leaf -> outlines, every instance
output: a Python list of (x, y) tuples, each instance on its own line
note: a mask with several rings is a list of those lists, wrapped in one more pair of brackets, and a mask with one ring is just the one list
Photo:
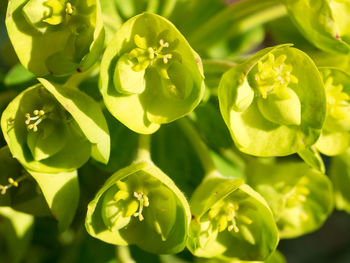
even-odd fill
[(85, 135), (92, 144), (92, 156), (97, 160), (103, 163), (108, 163), (110, 152), (110, 140), (108, 126), (101, 109), (97, 103), (92, 98), (80, 91), (68, 87), (64, 88), (58, 85), (55, 85), (44, 79), (40, 78), (38, 79), (43, 85), (60, 103), (73, 117)]
[(67, 229), (73, 220), (78, 206), (80, 192), (77, 171), (64, 173), (52, 174), (34, 172), (30, 172), (40, 187), (53, 216), (58, 222), (58, 227), (61, 232)]
[[(117, 245), (135, 244), (144, 250), (153, 253), (176, 253), (183, 250), (186, 242), (188, 226), (191, 216), (188, 204), (184, 196), (171, 179), (164, 174), (160, 169), (151, 163), (144, 161), (136, 162), (116, 172), (109, 178), (98, 192), (95, 197), (89, 204), (85, 225), (89, 234), (105, 242)], [(152, 195), (155, 195), (154, 200), (162, 197), (157, 194), (157, 189), (163, 189), (172, 194), (175, 199), (176, 206), (168, 206), (170, 203), (160, 211), (156, 212), (163, 214), (152, 217), (147, 216), (150, 211), (144, 214), (142, 219), (133, 213), (129, 214), (129, 205), (132, 200), (137, 200), (132, 195), (139, 194), (149, 196), (149, 205), (146, 205), (142, 208), (145, 210), (152, 206)], [(100, 210), (103, 208), (102, 202), (106, 202), (105, 198), (109, 191), (113, 191), (120, 197), (115, 205), (123, 211), (121, 219), (130, 217), (130, 223), (125, 227), (113, 231), (104, 223), (102, 214), (106, 212)], [(160, 225), (174, 222), (173, 226), (166, 236), (159, 234), (164, 232), (166, 226), (160, 226), (160, 229), (152, 224), (158, 221)], [(165, 220), (167, 216), (166, 213), (167, 209), (175, 209), (176, 220), (172, 221)], [(113, 218), (109, 218), (108, 220), (113, 220)], [(156, 206), (157, 201), (154, 201)], [(173, 213), (168, 214), (173, 216)], [(124, 192), (122, 196), (121, 192)]]
[(7, 74), (4, 80), (4, 84), (7, 86), (25, 85), (29, 82), (31, 83), (36, 80), (36, 78), (34, 74), (30, 72), (21, 64), (16, 64)]
[(333, 192), (332, 185), (328, 177), (303, 162), (290, 160), (288, 161), (274, 162), (265, 164), (258, 161), (251, 161), (247, 167), (247, 182), (266, 199), (274, 215), (279, 230), (280, 238), (294, 238), (311, 232), (321, 227), (333, 210)]
[(350, 153), (348, 149), (347, 151), (337, 156), (332, 157), (331, 159), (329, 172), (330, 178), (333, 184), (334, 188), (334, 192), (335, 204), (337, 209), (345, 211), (350, 214), (350, 197), (349, 193), (350, 185), (350, 171), (349, 167)]
[[(161, 124), (171, 122), (188, 114), (198, 105), (204, 93), (204, 85), (201, 61), (198, 55), (194, 52), (180, 32), (169, 21), (162, 17), (149, 13), (144, 13), (130, 19), (121, 26), (109, 44), (103, 56), (101, 64), (101, 76), (100, 89), (106, 106), (113, 116), (129, 128), (137, 133), (150, 134), (158, 130)], [(121, 72), (118, 68), (121, 64), (120, 59), (124, 59), (127, 54), (130, 59), (134, 59), (136, 64), (128, 70), (138, 72), (126, 75), (137, 75), (137, 84), (141, 87), (123, 87), (126, 82), (121, 80), (128, 78), (119, 74), (126, 74), (126, 67)], [(159, 49), (161, 54), (155, 53), (148, 55), (149, 50), (141, 47), (146, 43), (154, 51)], [(139, 74), (145, 69), (144, 82), (141, 78), (143, 73)], [(135, 92), (130, 94), (124, 94), (126, 90)], [(116, 69), (119, 73), (115, 74)]]
[[(77, 72), (85, 71), (93, 65), (98, 59), (103, 47), (104, 41), (104, 35), (103, 24), (99, 1), (92, 0), (77, 2), (75, 6), (75, 11), (80, 15), (80, 19), (73, 19), (67, 20), (65, 16), (61, 12), (51, 13), (47, 12), (50, 8), (44, 5), (42, 1), (11, 0), (8, 5), (6, 21), (7, 31), (15, 51), (22, 65), (37, 76), (54, 75), (68, 75)], [(60, 22), (65, 23), (65, 26), (57, 26)], [(79, 34), (74, 33), (79, 29)]]
[[(0, 207), (0, 215), (1, 220), (0, 225), (0, 233), (7, 242), (8, 251), (7, 251), (10, 255), (11, 261), (8, 262), (18, 263), (22, 261), (29, 247), (31, 241), (34, 224), (34, 217), (30, 215), (16, 211), (9, 207)], [(5, 217), (5, 219), (2, 218), (1, 217)], [(3, 255), (1, 257), (3, 260)]]
[[(230, 69), (223, 75), (219, 87), (219, 100), (221, 113), (225, 122), (238, 149), (245, 153), (258, 156), (282, 156), (291, 154), (315, 143), (320, 134), (326, 113), (326, 101), (324, 89), (320, 75), (312, 60), (303, 52), (291, 47), (287, 44), (263, 49), (246, 61)], [(296, 95), (300, 106), (301, 120), (299, 125), (286, 125), (285, 117), (280, 118), (292, 109), (278, 106), (284, 113), (278, 115), (275, 110), (269, 108), (269, 119), (266, 118), (267, 110), (261, 111), (261, 107), (271, 107), (267, 105), (259, 105), (258, 101), (271, 96), (284, 97), (290, 96), (286, 91), (289, 87)], [(275, 63), (284, 59), (282, 70), (291, 70), (294, 80), (287, 83), (285, 87), (276, 80), (272, 77), (259, 83), (257, 80), (260, 76), (258, 72), (264, 72), (264, 63), (268, 65), (270, 59), (274, 59), (276, 57)], [(248, 83), (255, 94), (254, 100), (240, 110), (237, 105), (240, 89)], [(298, 114), (299, 110), (293, 108), (293, 112)], [(273, 116), (274, 122), (270, 122)], [(278, 86), (273, 88), (273, 84)]]
[(307, 164), (316, 169), (322, 173), (325, 173), (325, 166), (322, 158), (320, 154), (313, 145), (312, 147), (306, 148), (298, 152), (298, 154)]
[(193, 214), (190, 228), (189, 239), (187, 243), (187, 247), (195, 256), (208, 258), (217, 257), (228, 260), (234, 259), (252, 261), (256, 260), (260, 261), (265, 259), (275, 250), (278, 243), (278, 232), (271, 212), (266, 202), (260, 195), (247, 185), (240, 179), (236, 179), (224, 178), (218, 174), (213, 174), (208, 176), (195, 191), (191, 199), (192, 214)]
[[(81, 131), (75, 120), (71, 118), (68, 122), (65, 111), (49, 92), (44, 89), (39, 83), (38, 85), (28, 88), (17, 96), (8, 106), (4, 112), (1, 119), (1, 126), (5, 140), (9, 146), (11, 152), (16, 159), (28, 170), (50, 173), (57, 173), (67, 171), (73, 171), (84, 164), (90, 158), (91, 148), (91, 144)], [(48, 158), (38, 161), (34, 159), (27, 145), (28, 132), (33, 132), (28, 129), (25, 122), (27, 113), (32, 114), (38, 106), (43, 107), (47, 107), (48, 112), (54, 110), (54, 118), (60, 125), (64, 125), (67, 132), (70, 136), (66, 137), (66, 146), (62, 150)], [(45, 128), (45, 120), (43, 120), (38, 129)]]
[(348, 43), (341, 38), (348, 33), (348, 29), (341, 24), (349, 24), (348, 13), (350, 9), (350, 6), (348, 2), (337, 3), (332, 1), (332, 5), (329, 0), (323, 0), (316, 2), (309, 0), (296, 1), (292, 0), (284, 0), (283, 2), (287, 9), (290, 17), (296, 26), (305, 37), (317, 47), (327, 52), (348, 54), (350, 51), (350, 47)]

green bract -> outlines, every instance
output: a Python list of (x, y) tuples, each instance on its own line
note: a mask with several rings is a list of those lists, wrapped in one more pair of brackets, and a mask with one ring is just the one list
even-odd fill
[(304, 36), (316, 46), (321, 49), (329, 52), (348, 53), (350, 52), (349, 40), (350, 32), (350, 2), (346, 0), (316, 0), (318, 1), (310, 0), (282, 0), (286, 6), (292, 20)]
[(191, 215), (187, 201), (183, 195), (170, 178), (165, 175), (159, 168), (147, 161), (140, 161), (118, 171), (111, 176), (89, 204), (86, 220), (86, 228), (90, 235), (109, 243), (119, 245), (135, 244), (148, 252), (165, 254), (168, 253), (176, 253), (182, 250), (185, 246), (187, 235), (188, 227)]
[(350, 127), (350, 75), (340, 70), (332, 68), (320, 68), (323, 78), (325, 86), (327, 102), (327, 113), (326, 118), (321, 135), (316, 144), (317, 149), (322, 153), (328, 155), (336, 155), (345, 151), (350, 146), (350, 133), (349, 135)]
[(261, 50), (245, 62), (232, 68), (223, 75), (219, 87), (219, 99), (221, 112), (236, 145), (240, 151), (257, 156), (278, 156), (289, 155), (315, 143), (319, 136), (326, 115), (326, 100), (322, 80), (316, 67), (309, 57), (303, 52), (288, 45), (282, 45)]
[(130, 129), (139, 133), (148, 134), (155, 132), (163, 123), (168, 123), (189, 113), (197, 106), (203, 96), (204, 85), (201, 61), (197, 54), (193, 51), (181, 33), (168, 21), (160, 16), (148, 13), (144, 13), (128, 20), (117, 32), (115, 36), (108, 46), (104, 54), (101, 65), (101, 75), (100, 88), (105, 103), (110, 112), (119, 120)]
[(41, 83), (27, 89), (21, 93), (11, 102), (3, 113), (1, 120), (1, 127), (6, 141), (13, 155), (26, 169), (43, 173), (56, 173), (73, 171), (84, 164), (88, 160), (91, 154), (96, 159), (104, 163), (108, 162), (110, 148), (108, 128), (101, 110), (96, 102), (81, 91), (53, 84), (44, 79), (39, 79)]
[(10, 0), (8, 5), (6, 22), (8, 33), (18, 57), (23, 65), (38, 76), (43, 76), (48, 74), (57, 75), (64, 75), (85, 71), (94, 64), (99, 57), (103, 47), (104, 41), (104, 33), (99, 1), (95, 0)]
[(333, 207), (332, 186), (328, 177), (316, 170), (311, 168), (303, 162), (288, 161), (279, 163), (275, 162), (265, 164), (256, 161), (247, 166), (247, 171), (248, 183), (266, 199), (274, 215), (279, 230), (280, 238), (293, 238), (308, 233), (317, 229), (322, 225), (332, 211)]
[(278, 241), (278, 232), (271, 212), (263, 198), (240, 179), (232, 179), (219, 176), (206, 178), (195, 191), (191, 199), (192, 218), (187, 246), (190, 251), (196, 256), (201, 257), (219, 257), (229, 259), (235, 258), (242, 260), (265, 260), (276, 248)]
[(350, 213), (350, 164), (350, 150), (348, 149), (347, 151), (340, 155), (331, 158), (330, 173), (330, 177), (334, 187), (334, 191), (335, 203), (337, 209), (347, 211), (345, 212)]

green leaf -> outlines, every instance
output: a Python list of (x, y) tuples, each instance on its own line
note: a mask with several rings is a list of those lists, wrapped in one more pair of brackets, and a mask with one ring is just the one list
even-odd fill
[(288, 11), (290, 17), (296, 26), (305, 37), (317, 47), (325, 51), (335, 53), (333, 52), (348, 54), (350, 51), (350, 47), (348, 42), (343, 40), (342, 38), (349, 34), (349, 29), (350, 21), (349, 17), (350, 11), (350, 3), (346, 1), (320, 0), (321, 1), (305, 0), (300, 1), (288, 0), (281, 1), (284, 3)]
[(152, 253), (176, 253), (183, 250), (186, 242), (188, 227), (191, 215), (187, 201), (183, 195), (170, 178), (165, 175), (157, 166), (145, 161), (136, 162), (118, 171), (111, 176), (89, 204), (85, 225), (88, 233), (94, 237), (111, 244), (122, 245), (135, 244), (142, 249)]
[(80, 192), (79, 187), (78, 177), (77, 170), (73, 172), (62, 173), (56, 174), (49, 174), (34, 172), (30, 172), (40, 187), (53, 216), (58, 222), (59, 231), (63, 231), (67, 229), (71, 223), (74, 217), (78, 205)]
[[(219, 87), (219, 99), (221, 113), (225, 122), (238, 149), (242, 152), (258, 156), (283, 156), (297, 152), (315, 143), (320, 134), (326, 114), (326, 101), (324, 89), (320, 75), (312, 60), (304, 53), (286, 44), (274, 47), (263, 49), (246, 61), (230, 69), (223, 75)], [(254, 91), (254, 100), (249, 94)], [(247, 93), (246, 89), (253, 90)]]
[[(12, 154), (26, 169), (46, 173), (56, 173), (69, 171), (73, 171), (84, 164), (90, 156), (91, 150), (91, 144), (85, 136), (74, 119), (53, 96), (44, 87), (39, 84), (29, 88), (18, 95), (7, 107), (2, 116), (1, 123), (1, 127), (6, 141)], [(56, 153), (51, 149), (47, 151), (50, 147), (44, 144), (35, 143), (36, 147), (45, 147), (40, 150), (46, 154), (53, 153), (49, 157), (39, 161), (34, 159), (32, 152), (34, 152), (32, 142), (28, 140), (28, 134), (35, 133), (38, 137), (38, 131), (34, 131), (34, 126), (39, 130), (43, 130), (48, 134), (53, 131), (52, 122), (56, 125), (62, 125), (69, 136), (65, 137), (66, 142), (64, 147)], [(49, 144), (57, 145), (58, 136), (54, 136)], [(28, 143), (30, 143), (32, 150), (30, 150)], [(92, 133), (96, 129), (91, 129)], [(39, 159), (43, 158), (42, 154)], [(29, 120), (28, 118), (35, 118)]]
[[(108, 46), (101, 61), (101, 77), (100, 88), (105, 104), (113, 116), (133, 131), (145, 134), (153, 133), (158, 130), (161, 124), (171, 122), (188, 114), (199, 104), (204, 92), (204, 85), (201, 61), (198, 55), (194, 52), (180, 32), (166, 19), (150, 13), (144, 13), (132, 18), (122, 25)], [(124, 81), (131, 76), (134, 80), (137, 87), (131, 87), (129, 81)], [(126, 67), (124, 62), (128, 55), (129, 60), (133, 62)], [(144, 73), (144, 79), (141, 78)]]
[(73, 117), (87, 138), (92, 144), (92, 156), (97, 160), (103, 163), (108, 163), (110, 152), (110, 140), (108, 127), (101, 109), (97, 103), (90, 97), (81, 91), (67, 87), (62, 87), (58, 85), (55, 85), (44, 79), (40, 78), (38, 79), (43, 85), (57, 100)]
[[(30, 215), (16, 211), (9, 207), (0, 207), (0, 216), (1, 220), (0, 225), (0, 235), (6, 240), (7, 246), (7, 251), (10, 255), (10, 259), (8, 262), (18, 263), (23, 260), (29, 247), (31, 241), (34, 224), (34, 217)], [(4, 255), (2, 253), (1, 258), (4, 259)]]
[(93, 65), (99, 57), (103, 47), (104, 41), (104, 35), (103, 24), (99, 1), (94, 0), (80, 1), (74, 2), (72, 7), (74, 11), (70, 14), (65, 2), (60, 2), (29, 0), (10, 0), (8, 6), (6, 20), (6, 26), (11, 42), (22, 65), (37, 76), (52, 75), (66, 75), (74, 73), (76, 71), (80, 72), (85, 71)]
[[(189, 197), (203, 177), (204, 172), (199, 159), (189, 140), (182, 131), (177, 122), (175, 122), (170, 124), (162, 126), (160, 130), (156, 134), (152, 135), (152, 145), (151, 149), (152, 151), (151, 155), (154, 162), (158, 167), (174, 180), (175, 184)], [(176, 138), (176, 140), (169, 139), (171, 138)]]
[(311, 232), (321, 227), (333, 209), (333, 192), (332, 185), (328, 177), (302, 162), (296, 161), (286, 161), (267, 163), (260, 162), (258, 160), (250, 162), (247, 166), (247, 182), (266, 199), (274, 215), (279, 230), (280, 238), (294, 238)]
[(7, 74), (4, 80), (4, 84), (7, 86), (25, 85), (29, 83), (27, 82), (31, 82), (35, 81), (35, 75), (27, 70), (22, 64), (16, 64)]
[(343, 210), (350, 214), (350, 190), (349, 192), (350, 186), (350, 165), (349, 167), (350, 153), (348, 149), (347, 151), (337, 156), (332, 157), (331, 161), (329, 174), (334, 187), (334, 195), (336, 208), (339, 210)]
[(240, 179), (235, 179), (225, 178), (215, 173), (207, 177), (196, 190), (193, 195), (190, 202), (193, 214), (190, 228), (189, 239), (187, 243), (187, 247), (195, 256), (208, 258), (213, 257), (219, 257), (224, 259), (253, 260), (264, 260), (275, 250), (278, 242), (278, 232), (271, 212), (267, 204), (263, 198)]
[(350, 141), (349, 130), (350, 132), (350, 75), (340, 69), (334, 68), (321, 67), (320, 71), (322, 75), (325, 86), (327, 102), (327, 113), (325, 123), (323, 127), (321, 135), (316, 144), (316, 148), (323, 154), (331, 156), (337, 155), (343, 153), (349, 147)]
[(306, 163), (312, 167), (317, 169), (318, 170), (322, 173), (325, 173), (325, 166), (322, 158), (320, 154), (315, 147), (316, 146), (312, 146), (308, 148), (306, 148), (298, 152), (298, 154)]

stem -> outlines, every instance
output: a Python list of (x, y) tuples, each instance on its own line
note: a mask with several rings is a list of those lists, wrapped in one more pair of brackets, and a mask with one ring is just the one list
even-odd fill
[(231, 5), (220, 12), (210, 19), (195, 31), (189, 38), (189, 42), (199, 46), (203, 45), (208, 46), (212, 45), (218, 41), (222, 40), (223, 37), (238, 35), (258, 26), (283, 16), (287, 14), (285, 7), (281, 4), (279, 0), (246, 0)]
[(148, 0), (147, 9), (146, 8), (147, 12), (157, 13), (158, 8), (159, 4), (159, 0)]
[(179, 120), (178, 119), (178, 123), (181, 128), (193, 146), (195, 150), (199, 157), (199, 158), (207, 176), (212, 173), (217, 171), (217, 170), (213, 161), (210, 155), (208, 147), (205, 144), (200, 138), (199, 135), (191, 123), (187, 118), (183, 118)]
[(161, 15), (165, 17), (169, 17), (173, 11), (176, 5), (177, 1), (178, 0), (162, 0), (165, 2), (162, 9)]
[(11, 177), (8, 178), (9, 182), (9, 184), (5, 185), (0, 185), (0, 193), (1, 195), (5, 195), (8, 189), (12, 188), (13, 187), (18, 187), (20, 182), (30, 177), (30, 175), (29, 174), (25, 174), (21, 176), (16, 180), (15, 180)]
[(135, 161), (147, 161), (151, 160), (150, 147), (151, 139), (151, 135), (140, 134), (139, 136), (138, 147), (137, 153)]
[(123, 263), (136, 263), (136, 262), (132, 257), (128, 246), (116, 246), (116, 257), (118, 261), (118, 262)]

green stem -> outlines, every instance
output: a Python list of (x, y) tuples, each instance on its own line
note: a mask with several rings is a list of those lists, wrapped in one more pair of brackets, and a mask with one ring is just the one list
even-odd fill
[(139, 136), (138, 147), (137, 153), (135, 161), (149, 161), (151, 160), (150, 147), (151, 139), (151, 135), (140, 134)]
[(146, 8), (147, 12), (157, 13), (158, 8), (159, 4), (159, 0), (148, 0), (147, 9)]
[(26, 173), (26, 174), (23, 175), (19, 177), (15, 180), (11, 177), (8, 178), (9, 184), (5, 185), (0, 185), (0, 193), (1, 195), (5, 195), (7, 192), (7, 190), (13, 187), (19, 187), (19, 183), (26, 179), (30, 177), (30, 175)]
[[(287, 14), (286, 8), (281, 4), (279, 0), (244, 0), (226, 8), (210, 19), (196, 30), (189, 38), (189, 42), (196, 46), (196, 45), (200, 46), (203, 45), (208, 46), (212, 45), (224, 37), (227, 37), (241, 34), (253, 28), (283, 16)], [(219, 37), (212, 37), (214, 36), (221, 36)]]
[(118, 261), (118, 262), (123, 263), (136, 263), (136, 261), (132, 258), (129, 247), (127, 246), (116, 246), (116, 257)]
[(169, 17), (173, 11), (176, 5), (177, 1), (178, 0), (162, 0), (166, 3), (163, 4), (162, 12), (161, 10), (161, 15), (165, 17)]
[(212, 173), (217, 171), (217, 170), (213, 161), (210, 155), (209, 149), (208, 148), (202, 140), (201, 140), (199, 135), (188, 118), (183, 118), (179, 120), (178, 119), (178, 123), (181, 128), (193, 146), (198, 156), (205, 171), (206, 175), (212, 174)]

